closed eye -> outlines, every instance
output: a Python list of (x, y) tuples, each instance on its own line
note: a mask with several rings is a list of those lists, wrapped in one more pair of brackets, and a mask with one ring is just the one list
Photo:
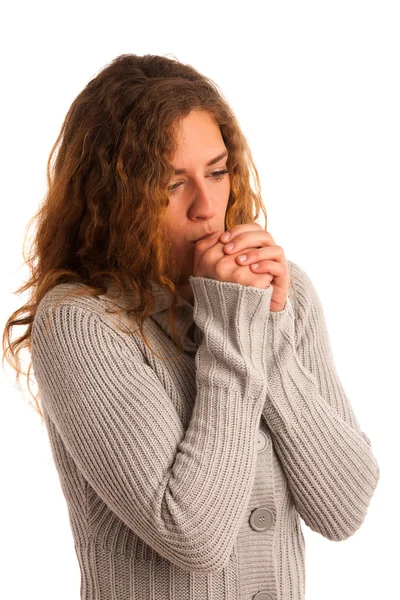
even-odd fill
[[(216, 181), (221, 181), (224, 177), (230, 171), (226, 170), (222, 170), (220, 171), (216, 171), (212, 173), (211, 172), (211, 177)], [(168, 188), (168, 192), (173, 195), (177, 190), (180, 187), (181, 183), (179, 183)]]

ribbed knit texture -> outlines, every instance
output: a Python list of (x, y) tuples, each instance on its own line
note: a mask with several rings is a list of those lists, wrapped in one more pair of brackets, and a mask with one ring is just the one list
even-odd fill
[[(127, 335), (116, 328), (125, 318), (108, 314), (107, 307), (114, 301), (111, 293), (98, 297), (63, 296), (77, 284), (61, 284), (49, 291), (39, 304), (32, 329), (32, 363), (39, 389), (52, 452), (66, 501), (81, 574), (81, 600), (303, 600), (305, 596), (305, 550), (300, 518), (315, 531), (332, 540), (344, 540), (360, 528), (381, 473), (366, 433), (362, 432), (336, 371), (320, 300), (308, 276), (297, 264), (287, 261), (293, 282), (283, 311), (269, 311), (273, 287), (262, 289), (200, 277), (189, 277), (194, 294), (194, 307), (180, 297), (178, 327), (186, 351), (180, 358), (166, 361), (153, 355), (138, 333)], [(168, 295), (160, 286), (154, 285), (155, 309), (144, 325), (152, 349), (161, 357), (176, 355), (167, 320)], [(186, 335), (194, 320), (196, 325), (194, 342)]]

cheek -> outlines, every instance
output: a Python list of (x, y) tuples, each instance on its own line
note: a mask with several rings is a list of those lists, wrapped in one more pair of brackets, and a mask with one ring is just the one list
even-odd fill
[(228, 205), (231, 188), (230, 187), (230, 182), (228, 178), (226, 185), (224, 187), (223, 193), (225, 204), (226, 207)]

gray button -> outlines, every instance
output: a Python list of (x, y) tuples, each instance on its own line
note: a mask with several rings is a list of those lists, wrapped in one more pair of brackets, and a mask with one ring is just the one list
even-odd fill
[(257, 452), (262, 452), (267, 448), (268, 444), (268, 438), (266, 434), (261, 430), (258, 430), (257, 441)]
[(254, 595), (252, 600), (274, 600), (274, 596), (268, 592), (266, 591), (261, 591)]
[(252, 511), (249, 520), (251, 527), (256, 531), (264, 531), (268, 529), (272, 526), (274, 519), (274, 513), (269, 509), (265, 507), (261, 507)]

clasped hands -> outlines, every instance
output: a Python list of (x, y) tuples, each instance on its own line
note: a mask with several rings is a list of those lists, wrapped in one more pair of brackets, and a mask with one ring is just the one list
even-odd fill
[[(283, 248), (276, 244), (270, 233), (266, 231), (257, 223), (236, 225), (219, 235), (219, 241), (224, 244), (223, 248), (225, 253), (235, 258), (237, 264), (247, 266), (256, 274), (270, 274), (273, 285), (273, 293), (271, 297), (270, 311), (275, 312), (282, 311), (285, 307), (288, 294), (289, 282), (289, 275), (287, 262)], [(242, 261), (242, 256), (247, 257)]]

